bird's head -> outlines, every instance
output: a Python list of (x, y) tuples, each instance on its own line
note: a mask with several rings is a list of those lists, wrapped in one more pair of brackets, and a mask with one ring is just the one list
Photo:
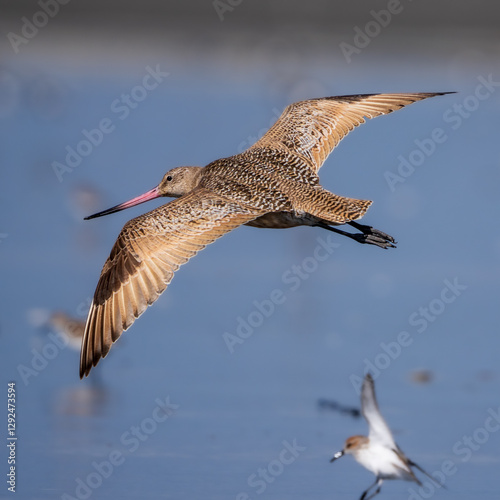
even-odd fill
[(357, 435), (350, 437), (345, 441), (344, 448), (340, 451), (335, 454), (329, 462), (332, 462), (346, 454), (350, 454), (354, 455), (358, 453), (361, 449), (365, 448), (368, 444), (368, 438), (364, 436)]
[(151, 190), (135, 198), (106, 210), (92, 215), (85, 218), (87, 220), (117, 212), (159, 197), (180, 197), (194, 189), (199, 183), (201, 176), (202, 167), (186, 166), (172, 168), (166, 173), (159, 184)]
[(159, 196), (176, 197), (180, 197), (194, 189), (198, 185), (201, 175), (201, 167), (185, 166), (170, 169), (164, 176), (156, 189), (158, 190)]

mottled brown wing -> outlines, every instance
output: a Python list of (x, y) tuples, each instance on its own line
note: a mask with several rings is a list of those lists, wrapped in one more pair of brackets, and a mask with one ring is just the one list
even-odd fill
[(364, 123), (367, 119), (390, 113), (414, 102), (438, 95), (443, 95), (448, 93), (409, 93), (407, 94), (374, 94), (330, 97), (297, 102), (290, 105), (286, 108), (278, 120), (260, 140), (255, 143), (248, 151), (260, 148), (286, 150), (304, 159), (316, 174), (330, 153), (345, 136), (356, 127)]
[(231, 230), (263, 214), (242, 206), (200, 187), (186, 195), (128, 222), (123, 228), (101, 273), (86, 323), (81, 351), (80, 378), (88, 374), (101, 358), (106, 356), (111, 346), (121, 335), (159, 296), (171, 281), (176, 270), (207, 245)]

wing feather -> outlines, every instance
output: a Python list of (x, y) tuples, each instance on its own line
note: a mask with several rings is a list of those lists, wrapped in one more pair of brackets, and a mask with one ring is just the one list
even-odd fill
[(203, 188), (197, 188), (190, 193), (129, 222), (123, 228), (103, 268), (94, 296), (85, 327), (82, 345), (80, 365), (80, 376), (88, 375), (89, 371), (101, 358), (106, 356), (111, 346), (121, 335), (159, 296), (171, 281), (176, 270), (207, 245), (233, 229), (260, 216), (263, 212), (243, 206)]
[(379, 410), (375, 394), (374, 381), (371, 375), (367, 374), (363, 382), (361, 393), (361, 400), (362, 414), (367, 421), (369, 426), (369, 438), (370, 442), (381, 444), (389, 448), (396, 449), (398, 448), (395, 442), (390, 429)]
[(285, 150), (298, 156), (307, 163), (314, 173), (317, 173), (329, 154), (348, 133), (368, 119), (393, 112), (417, 101), (431, 97), (448, 93), (440, 93), (373, 94), (330, 97), (297, 102), (288, 106), (276, 122), (261, 139), (256, 142), (249, 150), (264, 148)]

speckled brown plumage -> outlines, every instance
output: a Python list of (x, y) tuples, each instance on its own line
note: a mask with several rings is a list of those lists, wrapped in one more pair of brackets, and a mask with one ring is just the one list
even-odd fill
[[(380, 94), (331, 97), (299, 102), (290, 105), (266, 134), (251, 147), (241, 154), (215, 161), (204, 167), (178, 167), (169, 171), (158, 186), (144, 195), (91, 217), (109, 214), (159, 196), (171, 196), (177, 199), (128, 222), (122, 230), (101, 273), (85, 327), (81, 353), (80, 376), (87, 375), (100, 358), (106, 356), (113, 342), (153, 303), (169, 284), (176, 270), (207, 245), (224, 234), (243, 224), (259, 227), (284, 228), (302, 225), (319, 226), (343, 234), (363, 243), (370, 243), (385, 248), (393, 246), (394, 240), (386, 234), (355, 222), (365, 214), (371, 202), (338, 196), (321, 187), (317, 173), (326, 158), (343, 137), (367, 119), (392, 112), (414, 102), (440, 94), (432, 93)], [(362, 232), (353, 235), (331, 226), (349, 224)]]

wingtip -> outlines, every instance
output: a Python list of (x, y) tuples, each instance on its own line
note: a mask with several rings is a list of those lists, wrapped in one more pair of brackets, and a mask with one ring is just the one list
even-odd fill
[(82, 345), (81, 349), (80, 358), (79, 375), (81, 380), (88, 376), (91, 370), (93, 365), (95, 366), (92, 361), (92, 357), (89, 357), (88, 348), (88, 337), (87, 332), (85, 329), (84, 337), (82, 341)]
[(79, 374), (81, 380), (88, 376), (92, 367), (91, 363), (90, 366), (83, 358), (80, 363)]
[(83, 335), (80, 356), (79, 373), (80, 381), (87, 376), (89, 372), (90, 368), (88, 367), (87, 356), (86, 354), (87, 350), (87, 342), (88, 334), (87, 330), (88, 326), (88, 320), (84, 332), (84, 337)]
[[(413, 96), (414, 96), (416, 101), (423, 100), (434, 97), (447, 95), (450, 94), (454, 94), (458, 92), (454, 91), (446, 91), (444, 92), (422, 92), (414, 93)], [(408, 94), (411, 95), (413, 94)]]
[(451, 94), (457, 93), (457, 91), (446, 91), (442, 92), (425, 92), (415, 94), (417, 95), (423, 95), (432, 96), (437, 96)]
[(82, 351), (80, 363), (80, 379), (85, 379), (83, 378), (88, 377), (93, 367), (96, 367), (100, 360), (106, 357), (109, 350), (109, 348), (104, 355), (101, 351), (97, 356), (94, 352), (94, 357), (90, 356), (84, 356)]
[(79, 374), (80, 380), (82, 380), (86, 377), (87, 377), (90, 371), (90, 370), (86, 368), (81, 365), (80, 366)]
[(370, 394), (372, 394), (374, 398), (375, 396), (375, 386), (374, 379), (371, 373), (367, 373), (363, 381), (362, 388), (362, 394), (366, 396)]
[(447, 91), (443, 92), (439, 92), (429, 93), (428, 96), (429, 97), (441, 96), (446, 95), (454, 94), (459, 93), (456, 91)]
[(429, 95), (445, 95), (450, 94), (457, 93), (457, 91), (446, 91), (442, 92), (432, 92), (426, 93)]

